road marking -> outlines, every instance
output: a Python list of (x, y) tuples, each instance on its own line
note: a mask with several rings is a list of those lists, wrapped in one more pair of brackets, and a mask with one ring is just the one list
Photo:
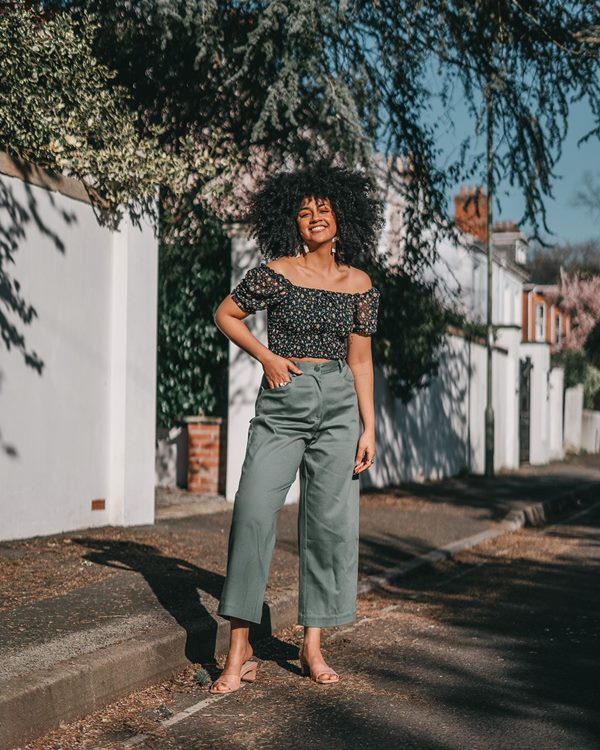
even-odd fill
[[(212, 695), (187, 708), (176, 714), (168, 719), (159, 722), (161, 727), (169, 727), (182, 721), (188, 718), (204, 708), (222, 699), (231, 694), (229, 691), (221, 695)], [(150, 739), (150, 735), (144, 734), (138, 734), (121, 743), (124, 748), (135, 747), (143, 742), (147, 739)], [(246, 687), (250, 683), (242, 682), (240, 689)]]

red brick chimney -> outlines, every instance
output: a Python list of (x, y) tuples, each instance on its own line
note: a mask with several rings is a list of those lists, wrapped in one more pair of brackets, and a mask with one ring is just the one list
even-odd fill
[(460, 193), (454, 196), (455, 212), (455, 222), (458, 228), (465, 232), (469, 233), (485, 243), (487, 236), (487, 230), (488, 208), (487, 196), (481, 187), (476, 188), (470, 184), (468, 192), (466, 186), (461, 186)]
[(493, 229), (494, 233), (510, 232), (514, 233), (520, 231), (519, 227), (517, 223), (511, 220), (503, 220), (495, 222)]

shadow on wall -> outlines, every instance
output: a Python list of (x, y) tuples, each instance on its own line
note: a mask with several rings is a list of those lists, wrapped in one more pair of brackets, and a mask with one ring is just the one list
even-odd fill
[(377, 371), (376, 392), (378, 396), (376, 400), (378, 459), (377, 486), (384, 486), (412, 480), (435, 479), (454, 475), (471, 468), (473, 455), (470, 430), (470, 383), (472, 365), (467, 341), (448, 338), (440, 355), (440, 364), (438, 374), (427, 387), (417, 393), (411, 402), (405, 405), (391, 393), (381, 372)]
[[(3, 346), (14, 356), (22, 356), (27, 366), (42, 376), (45, 363), (38, 353), (28, 347), (24, 330), (38, 317), (35, 307), (26, 299), (21, 283), (11, 272), (11, 266), (15, 264), (20, 243), (26, 239), (28, 226), (33, 226), (48, 239), (57, 251), (64, 254), (66, 249), (62, 240), (44, 219), (30, 185), (25, 180), (24, 187), (27, 198), (26, 202), (17, 200), (8, 181), (2, 180), (0, 175), (0, 331)], [(64, 210), (57, 203), (52, 193), (47, 190), (48, 206), (44, 207), (44, 212), (51, 210), (63, 220), (66, 225), (72, 225), (76, 220), (75, 214)], [(10, 442), (10, 438), (3, 436), (0, 424), (0, 451), (11, 458), (18, 458), (18, 448)], [(4, 378), (4, 374), (0, 369), (0, 396)]]

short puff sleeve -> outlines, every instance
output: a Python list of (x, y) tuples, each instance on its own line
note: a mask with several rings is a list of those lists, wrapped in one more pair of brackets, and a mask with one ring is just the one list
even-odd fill
[(252, 313), (278, 303), (286, 296), (288, 291), (284, 277), (269, 272), (270, 270), (264, 263), (249, 269), (241, 280), (230, 292), (232, 298), (244, 312)]
[(375, 333), (377, 329), (380, 292), (377, 288), (372, 287), (364, 292), (355, 295), (354, 320), (352, 333), (357, 333), (363, 335), (369, 336)]

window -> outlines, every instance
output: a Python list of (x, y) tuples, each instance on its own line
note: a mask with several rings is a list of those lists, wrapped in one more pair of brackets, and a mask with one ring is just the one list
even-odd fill
[(545, 341), (545, 305), (542, 303), (538, 303), (536, 306), (536, 341)]
[(561, 339), (562, 335), (562, 325), (561, 327), (562, 319), (560, 313), (556, 313), (555, 320), (555, 345), (560, 346)]

